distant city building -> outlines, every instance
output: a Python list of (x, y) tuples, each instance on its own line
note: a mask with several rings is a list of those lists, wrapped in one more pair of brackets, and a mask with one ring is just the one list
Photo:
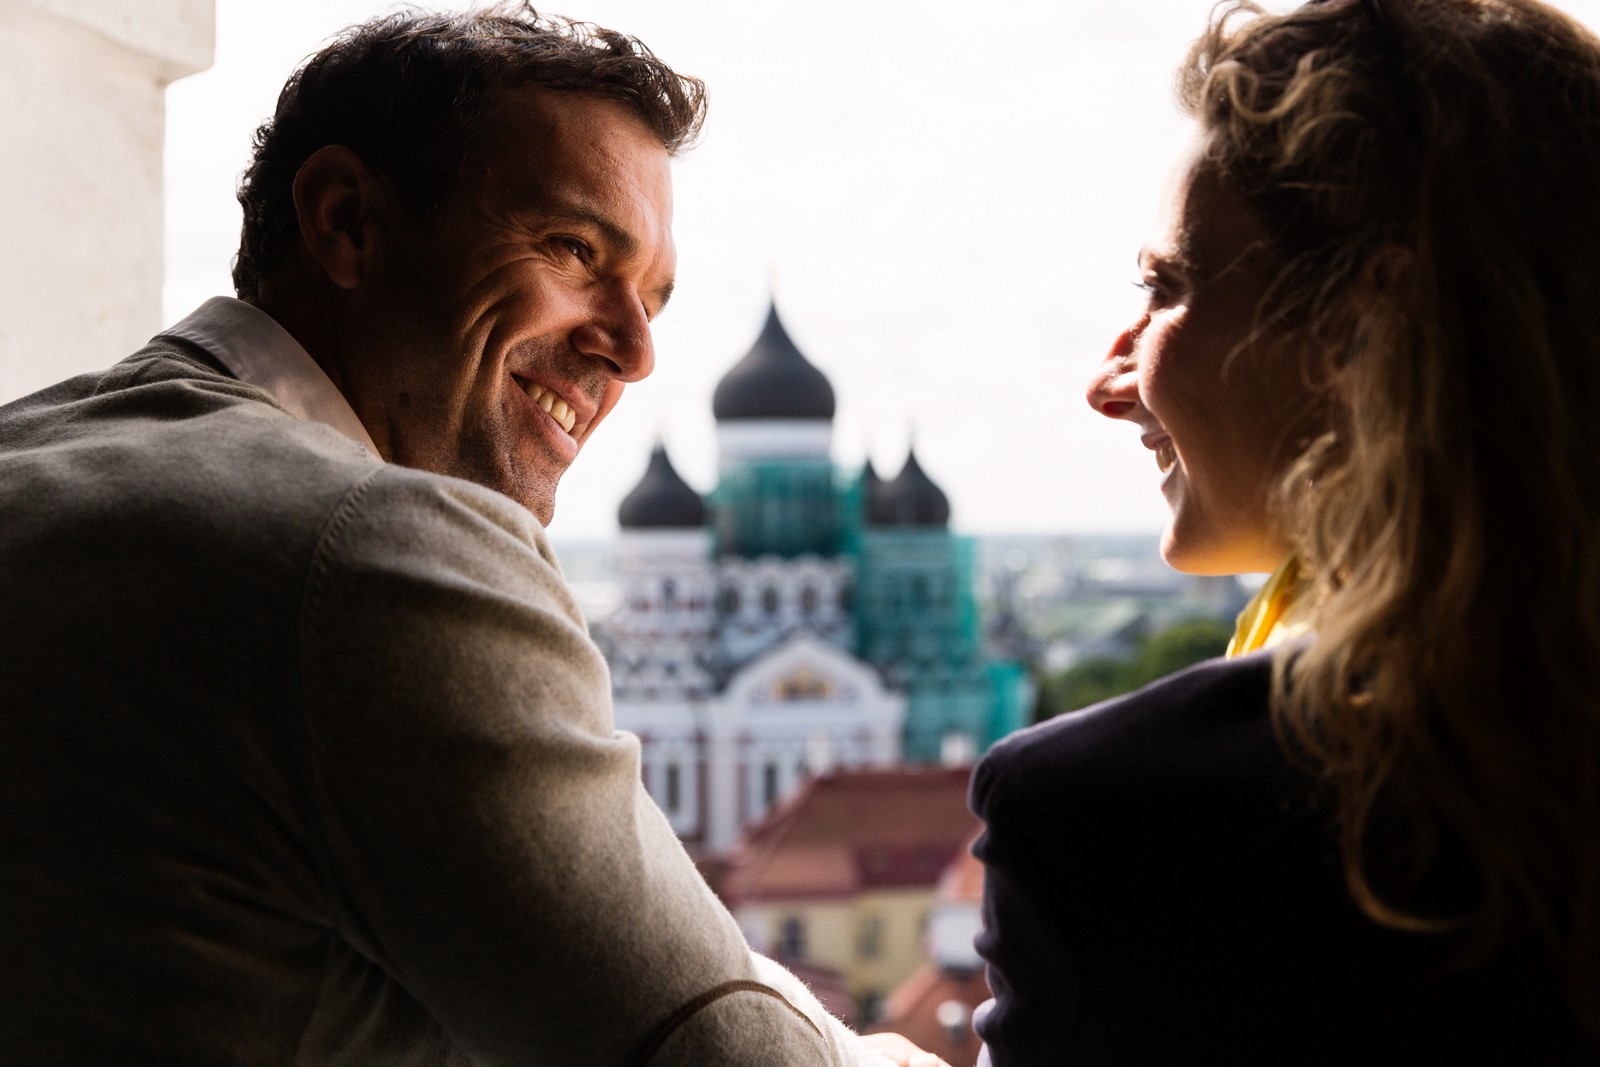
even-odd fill
[(964, 846), (940, 878), (926, 939), (927, 961), (889, 995), (883, 1013), (872, 1028), (902, 1034), (923, 1049), (938, 1054), (953, 1067), (974, 1067), (980, 1045), (971, 1025), (974, 1011), (990, 994), (974, 941), (982, 926), (981, 911), (983, 867)]
[(977, 963), (969, 940), (976, 931), (937, 900), (940, 878), (976, 834), (978, 822), (966, 807), (968, 772), (963, 768), (902, 768), (890, 770), (832, 772), (812, 779), (755, 827), (732, 858), (721, 885), (722, 895), (753, 948), (786, 962), (792, 961), (836, 975), (854, 1005), (849, 1020), (864, 1027), (881, 1017), (890, 994), (926, 964), (929, 939)]
[(620, 505), (616, 567), (622, 600), (599, 633), (612, 669), (617, 724), (641, 737), (646, 785), (683, 839), (701, 853), (724, 853), (779, 800), (811, 776), (833, 768), (883, 767), (900, 763), (968, 765), (996, 739), (1026, 723), (1033, 694), (1022, 664), (986, 655), (975, 601), (973, 546), (949, 530), (950, 502), (911, 454), (897, 477), (884, 482), (870, 469), (844, 471), (831, 460), (834, 393), (827, 379), (793, 344), (773, 308), (751, 350), (720, 380), (713, 400), (719, 454), (718, 485), (704, 500), (677, 474), (663, 446), (656, 446), (641, 480)]

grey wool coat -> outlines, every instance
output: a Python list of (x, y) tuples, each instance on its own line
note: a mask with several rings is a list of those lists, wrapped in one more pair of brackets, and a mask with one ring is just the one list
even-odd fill
[(325, 425), (298, 420), (186, 343), (161, 339), (105, 373), (77, 378), (0, 409), (0, 1063), (63, 1065), (575, 1065), (866, 1064), (874, 1062), (787, 972), (751, 953), (640, 786), (638, 741), (613, 728), (607, 672), (533, 517), (504, 496), (462, 481), (382, 463)]

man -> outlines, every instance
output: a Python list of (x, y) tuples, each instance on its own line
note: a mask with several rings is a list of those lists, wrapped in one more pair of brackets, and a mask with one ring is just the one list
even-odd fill
[[(241, 300), (214, 300), (110, 371), (69, 381), (0, 410), (0, 1007), (0, 1062), (63, 1064), (882, 1064), (788, 973), (750, 953), (639, 786), (637, 741), (612, 729), (607, 675), (543, 539), (558, 479), (629, 383), (652, 370), (650, 326), (674, 283), (669, 157), (698, 131), (703, 91), (622, 35), (518, 11), (464, 16), (393, 16), (349, 30), (290, 79), (240, 189), (246, 220), (234, 278)], [(895, 1063), (921, 1059), (902, 1043), (884, 1041)]]

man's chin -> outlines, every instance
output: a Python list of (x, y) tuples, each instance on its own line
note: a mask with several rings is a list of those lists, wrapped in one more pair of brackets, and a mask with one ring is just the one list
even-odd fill
[(554, 483), (540, 484), (530, 484), (524, 480), (506, 477), (502, 474), (492, 477), (484, 477), (480, 475), (469, 479), (510, 499), (525, 508), (544, 526), (548, 526), (553, 518), (555, 489)]
[(541, 525), (548, 527), (553, 518), (555, 507), (553, 489), (542, 491), (531, 491), (525, 487), (492, 486), (502, 493), (523, 506)]
[(527, 509), (543, 526), (548, 527), (553, 519), (555, 508), (555, 485), (530, 488), (521, 486), (520, 491), (507, 494)]

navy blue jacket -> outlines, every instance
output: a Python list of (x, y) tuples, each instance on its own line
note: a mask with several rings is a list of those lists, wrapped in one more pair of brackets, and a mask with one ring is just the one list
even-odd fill
[(1268, 719), (1271, 656), (1263, 653), (1230, 661), (1210, 661), (1129, 695), (1022, 731), (997, 745), (975, 769), (970, 802), (987, 827), (974, 850), (986, 866), (983, 932), (978, 939), (994, 996), (975, 1016), (992, 1067), (1199, 1064), (1600, 1063), (1600, 1052), (1584, 1047), (1552, 986), (1500, 962), (1463, 974), (1439, 938), (1395, 933), (1364, 919), (1345, 890), (1328, 809), (1314, 781), (1287, 760)]

